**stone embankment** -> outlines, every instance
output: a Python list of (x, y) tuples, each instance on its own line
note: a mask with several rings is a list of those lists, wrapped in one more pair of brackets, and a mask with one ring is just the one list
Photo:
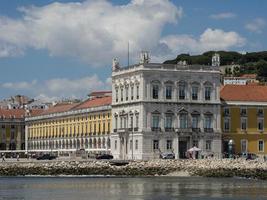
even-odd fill
[(0, 176), (14, 176), (37, 175), (107, 175), (130, 176), (154, 176), (158, 175), (181, 176), (187, 175), (192, 176), (219, 177), (232, 177), (236, 176), (241, 177), (262, 179), (267, 180), (267, 162), (253, 161), (248, 161), (241, 159), (237, 159), (233, 160), (229, 159), (204, 159), (202, 160), (163, 160), (137, 161), (129, 162), (129, 164), (124, 166), (115, 166), (110, 164), (109, 161), (99, 161), (95, 160), (85, 161), (72, 161), (26, 162), (4, 162), (0, 163)]

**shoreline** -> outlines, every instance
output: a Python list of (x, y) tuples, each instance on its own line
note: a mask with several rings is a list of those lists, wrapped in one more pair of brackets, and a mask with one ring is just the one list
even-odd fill
[(162, 160), (140, 161), (130, 161), (128, 165), (122, 166), (115, 166), (110, 164), (109, 161), (88, 160), (82, 161), (58, 161), (58, 160), (50, 162), (4, 162), (0, 163), (0, 177), (20, 176), (24, 177), (35, 176), (68, 177), (75, 176), (115, 177), (119, 176), (124, 177), (149, 177), (158, 176), (181, 177), (199, 176), (202, 177), (234, 177), (249, 178), (267, 180), (267, 162), (261, 162), (256, 160), (248, 161), (241, 159), (203, 159), (199, 160)]

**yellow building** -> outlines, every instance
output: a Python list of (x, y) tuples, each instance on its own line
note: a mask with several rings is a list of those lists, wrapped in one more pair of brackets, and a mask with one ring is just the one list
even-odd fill
[(222, 117), (221, 124), (222, 122), (223, 140), (223, 152), (228, 152), (229, 144), (228, 144), (230, 140), (233, 140), (235, 153), (254, 153), (262, 156), (267, 154), (267, 86), (253, 85), (227, 85), (222, 88), (221, 92), (222, 108)]
[(105, 152), (110, 151), (110, 141), (111, 119), (111, 92), (94, 92), (87, 100), (81, 103), (72, 103), (58, 104), (48, 109), (36, 116), (32, 116), (25, 119), (26, 123), (26, 134), (27, 142), (26, 148), (28, 152), (55, 152), (67, 154), (75, 153), (79, 150), (83, 150), (87, 152)]
[(24, 121), (25, 111), (24, 109), (0, 109), (0, 150), (1, 152), (18, 150), (24, 150), (25, 148), (25, 133), (24, 129), (25, 125)]

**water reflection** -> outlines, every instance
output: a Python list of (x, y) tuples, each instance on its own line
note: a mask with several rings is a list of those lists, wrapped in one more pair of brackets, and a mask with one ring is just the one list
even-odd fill
[(39, 199), (41, 200), (46, 199), (57, 200), (62, 199), (66, 200), (73, 199), (107, 199), (111, 200), (124, 199), (148, 200), (167, 199), (252, 199), (267, 199), (267, 186), (266, 181), (227, 178), (225, 179), (205, 178), (193, 177), (165, 177), (143, 178), (95, 178), (91, 177), (67, 178), (41, 178), (27, 177), (25, 178), (0, 178), (0, 199)]

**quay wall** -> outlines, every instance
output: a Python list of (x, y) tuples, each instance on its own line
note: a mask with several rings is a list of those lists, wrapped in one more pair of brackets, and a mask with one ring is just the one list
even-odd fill
[(199, 160), (162, 160), (140, 161), (130, 161), (126, 166), (114, 166), (108, 161), (89, 160), (87, 161), (57, 161), (25, 162), (20, 161), (16, 162), (0, 162), (0, 176), (16, 176), (39, 175), (47, 176), (50, 175), (54, 176), (65, 175), (104, 175), (127, 176), (156, 176), (161, 175), (174, 176), (178, 174), (186, 174), (190, 176), (217, 177), (235, 177), (233, 176), (267, 180), (267, 162), (254, 160), (250, 161), (242, 159), (203, 159)]

